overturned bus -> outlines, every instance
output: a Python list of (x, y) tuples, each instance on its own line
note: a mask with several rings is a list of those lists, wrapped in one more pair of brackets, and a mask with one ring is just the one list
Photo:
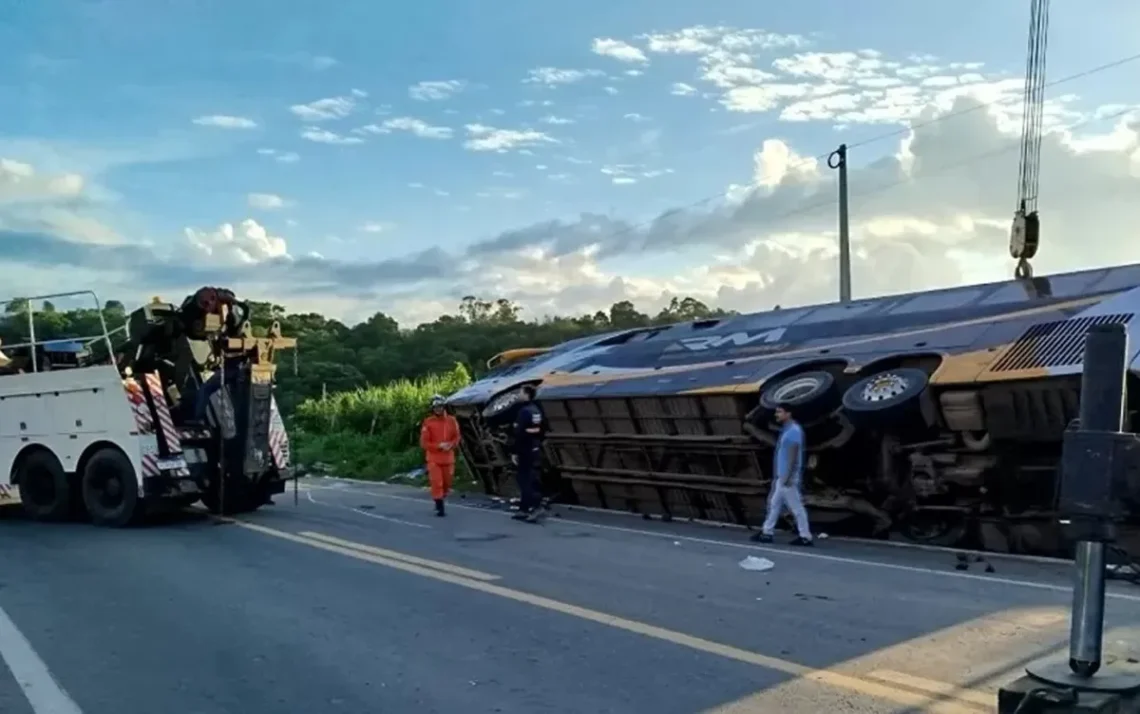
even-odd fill
[[(465, 457), (489, 493), (508, 493), (512, 482), (506, 443), (522, 385), (533, 385), (549, 423), (544, 487), (557, 501), (671, 518), (710, 520), (755, 526), (763, 519), (776, 427), (771, 418), (777, 402), (791, 402), (808, 436), (804, 499), (814, 522), (831, 531), (1006, 552), (1057, 553), (1065, 548), (1052, 509), (1063, 431), (1077, 415), (1084, 336), (1092, 324), (1123, 323), (1131, 335), (1129, 385), (1137, 376), (1136, 312), (1140, 307), (1140, 264), (1040, 277), (617, 331), (573, 340), (549, 349), (522, 350), (502, 357), (487, 376), (448, 399), (463, 428)], [(1129, 420), (1135, 415), (1137, 390), (1129, 390)]]

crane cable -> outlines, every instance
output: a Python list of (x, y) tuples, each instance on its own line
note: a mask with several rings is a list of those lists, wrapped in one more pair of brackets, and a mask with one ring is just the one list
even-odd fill
[(1024, 240), (1016, 252), (1017, 264), (1014, 277), (1024, 279), (1032, 278), (1032, 270), (1029, 260), (1037, 251), (1037, 209), (1044, 124), (1045, 87), (1049, 14), (1049, 0), (1032, 0), (1026, 63), (1026, 73), (1023, 100), (1022, 140), (1019, 167), (1018, 201), (1015, 210), (1015, 224), (1020, 221)]

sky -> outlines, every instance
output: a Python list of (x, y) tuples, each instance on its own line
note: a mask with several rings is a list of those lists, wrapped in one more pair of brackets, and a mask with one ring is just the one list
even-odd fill
[[(39, 0), (0, 5), (0, 279), (7, 297), (85, 290), (130, 304), (158, 295), (173, 301), (203, 285), (227, 286), (242, 296), (357, 322), (380, 310), (410, 327), (453, 310), (464, 295), (515, 300), (527, 318), (593, 312), (625, 298), (650, 312), (683, 294), (744, 312), (836, 299), (836, 173), (825, 165), (828, 153), (848, 143), (854, 296), (863, 297), (1009, 278), (1008, 227), (1017, 202), (1020, 119), (1029, 0), (953, 3), (715, 0), (702, 3), (427, 0), (411, 3), (232, 0)], [(1140, 139), (1140, 57), (1140, 6), (1130, 0), (1094, 0), (1095, 9), (1052, 3), (1040, 193), (1043, 244), (1033, 266), (1040, 274), (1140, 261)]]

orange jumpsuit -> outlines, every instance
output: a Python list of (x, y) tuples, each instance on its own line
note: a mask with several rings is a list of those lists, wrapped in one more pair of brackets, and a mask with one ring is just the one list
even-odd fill
[[(460, 433), (457, 420), (449, 414), (437, 415), (432, 414), (425, 418), (421, 426), (420, 439), (420, 447), (424, 450), (432, 498), (438, 500), (446, 498), (451, 490), (455, 468), (456, 456), (459, 447)], [(449, 443), (452, 447), (447, 450), (440, 449), (440, 443)]]

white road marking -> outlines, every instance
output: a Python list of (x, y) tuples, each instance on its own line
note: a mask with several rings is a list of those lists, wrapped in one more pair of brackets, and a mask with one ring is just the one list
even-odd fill
[[(952, 570), (942, 570), (826, 554), (816, 552), (768, 547), (747, 543), (742, 543), (659, 532), (573, 520), (567, 522), (578, 526), (627, 533), (667, 540), (689, 542), (776, 554), (828, 562), (835, 562), (853, 565), (954, 578), (1058, 592), (1072, 593), (1071, 586), (1020, 579), (971, 574)], [(421, 502), (419, 498), (381, 493), (356, 488), (355, 492), (381, 498), (413, 502)], [(1140, 602), (1140, 596), (1111, 591), (1106, 593), (1107, 598), (1131, 602)], [(452, 503), (451, 507), (485, 512), (489, 509)], [(310, 486), (314, 489), (329, 488), (320, 486)]]
[(57, 682), (24, 635), (19, 630), (4, 610), (0, 608), (0, 657), (6, 664), (17, 682), (35, 714), (82, 714), (81, 710)]
[(333, 504), (316, 500), (313, 496), (311, 490), (306, 493), (307, 500), (308, 500), (316, 505), (347, 510), (362, 516), (406, 526), (428, 529), (433, 527), (426, 524), (417, 523), (396, 518), (372, 513), (340, 504)]

